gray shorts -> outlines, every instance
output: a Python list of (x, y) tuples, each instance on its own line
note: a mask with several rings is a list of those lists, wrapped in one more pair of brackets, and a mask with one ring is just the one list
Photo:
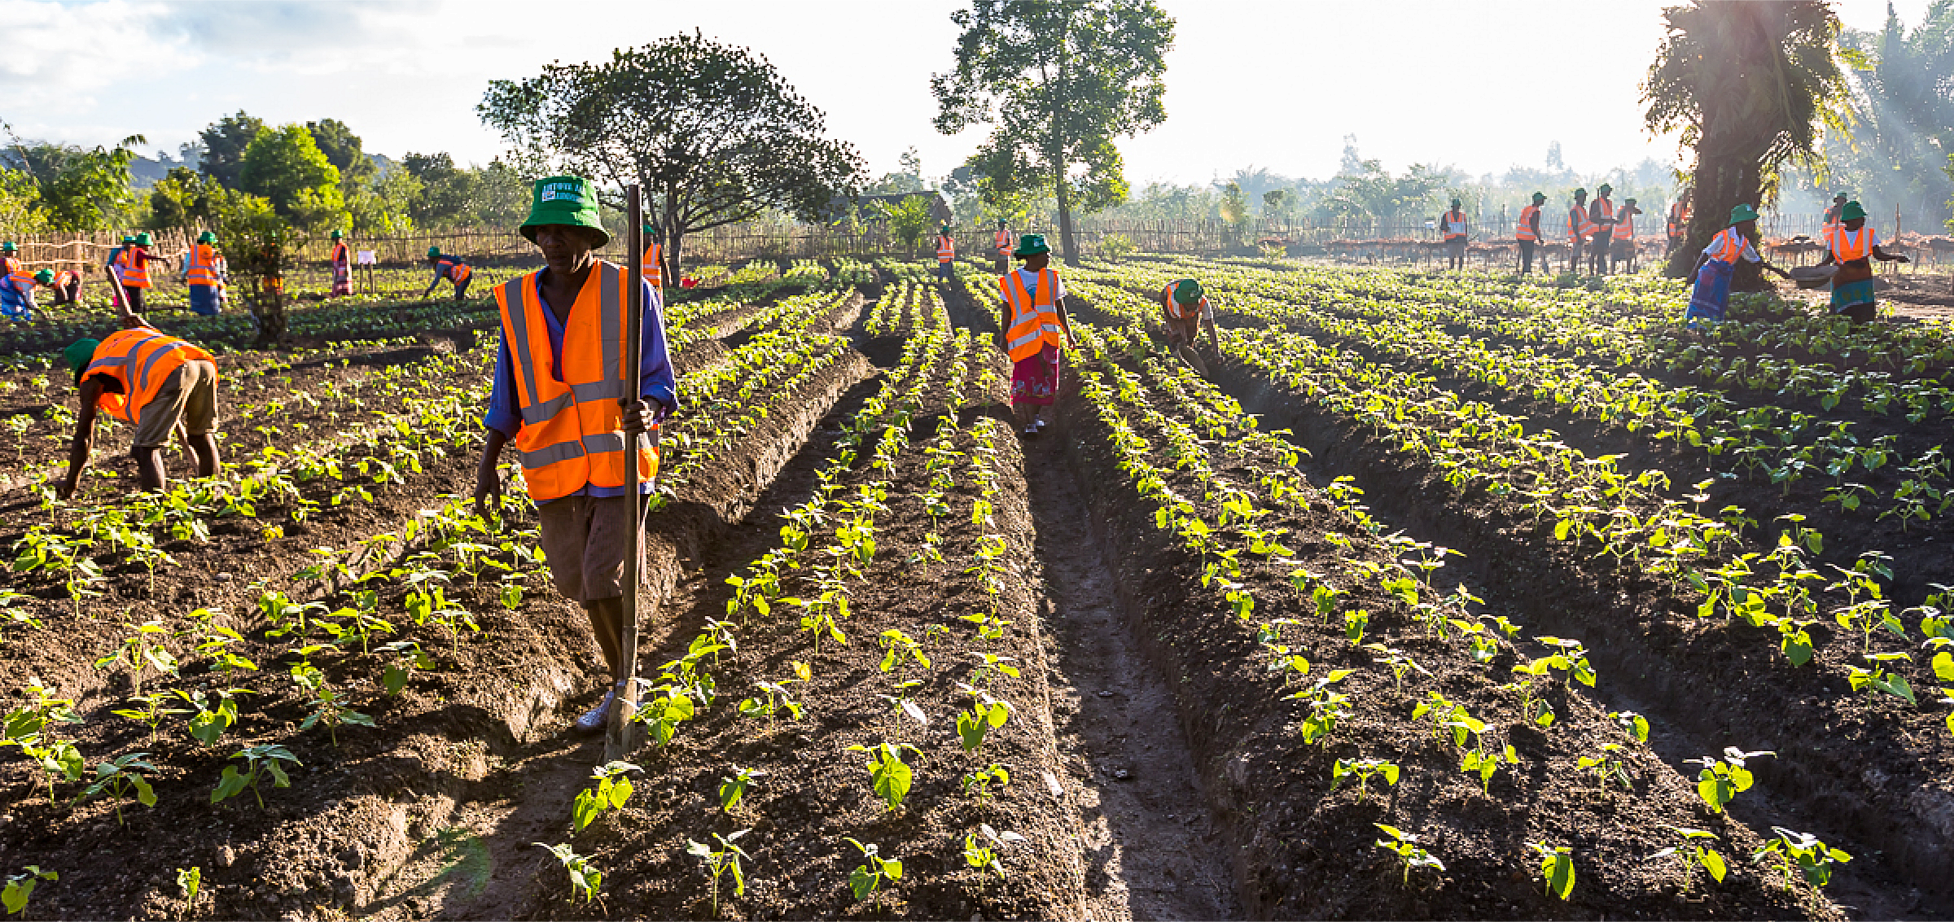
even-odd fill
[(217, 367), (210, 361), (190, 360), (171, 372), (164, 380), (156, 394), (142, 409), (133, 433), (132, 446), (138, 449), (159, 448), (167, 443), (177, 423), (181, 421), (190, 437), (210, 433), (217, 421), (216, 393), (218, 376)]
[(557, 590), (567, 598), (582, 604), (622, 597), (632, 504), (627, 497), (602, 497), (569, 496), (539, 505), (540, 544)]

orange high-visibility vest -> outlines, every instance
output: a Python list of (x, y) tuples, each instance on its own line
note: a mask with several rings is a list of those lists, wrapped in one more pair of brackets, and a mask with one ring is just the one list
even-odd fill
[(18, 273), (23, 271), (21, 261), (13, 257), (0, 257), (0, 274), (5, 274), (9, 275)]
[(159, 390), (172, 371), (191, 360), (214, 361), (210, 354), (185, 340), (165, 335), (147, 327), (116, 331), (99, 344), (81, 377), (103, 373), (122, 384), (123, 394), (103, 394), (97, 403), (100, 409), (132, 425), (139, 421), (143, 409)]
[(1719, 232), (1713, 239), (1707, 251), (1713, 261), (1734, 264), (1741, 256), (1749, 243), (1748, 239), (1732, 227)]
[(656, 289), (662, 290), (663, 280), (660, 244), (655, 241), (650, 242), (642, 258), (643, 262), (641, 270), (643, 279), (647, 281)]
[(1211, 305), (1204, 294), (1196, 304), (1190, 307), (1182, 305), (1174, 296), (1174, 289), (1180, 284), (1178, 280), (1167, 284), (1163, 291), (1165, 310), (1169, 317), (1176, 320), (1194, 319), (1211, 313)]
[(1835, 262), (1841, 263), (1869, 258), (1878, 243), (1875, 233), (1870, 225), (1863, 226), (1856, 232), (1846, 228), (1841, 224), (1835, 228), (1829, 241), (1829, 247)]
[(1595, 218), (1604, 218), (1613, 219), (1615, 210), (1613, 204), (1604, 198), (1597, 198), (1590, 205), (1587, 211), (1589, 218), (1584, 228), (1584, 233), (1592, 235), (1603, 231), (1605, 227)]
[(60, 288), (65, 288), (71, 284), (79, 278), (77, 274), (69, 270), (62, 270), (55, 273), (53, 287)]
[(185, 282), (190, 285), (213, 286), (218, 285), (220, 281), (217, 268), (214, 247), (207, 244), (193, 244), (186, 253), (184, 259)]
[(1586, 207), (1577, 204), (1571, 207), (1568, 217), (1567, 232), (1571, 240), (1579, 242), (1583, 235), (1591, 232), (1595, 226), (1589, 221)]
[[(628, 375), (635, 385), (627, 391), (624, 382), (628, 307), (624, 285), (639, 282), (628, 278), (628, 268), (598, 260), (581, 288), (563, 326), (562, 381), (553, 376), (554, 357), (537, 285), (538, 270), (495, 287), (505, 338), (516, 370), (517, 404), (522, 424), (515, 438), (529, 495), (538, 502), (564, 497), (588, 486), (613, 488), (625, 486), (629, 475), (619, 398), (636, 395), (636, 374)], [(657, 470), (658, 454), (642, 439), (636, 450), (640, 484), (649, 482)]]
[(1669, 213), (1667, 235), (1673, 239), (1684, 235), (1689, 217), (1689, 210), (1682, 202), (1672, 203)]
[(995, 231), (994, 236), (995, 249), (1002, 255), (1008, 255), (1011, 249), (1011, 232), (1007, 229), (1002, 229)]
[(343, 262), (350, 263), (350, 250), (343, 241), (333, 242), (329, 259), (329, 263), (335, 265)]
[(151, 287), (146, 264), (146, 251), (132, 245), (117, 256), (116, 263), (120, 269), (120, 274), (123, 286), (129, 288), (146, 289)]
[(1628, 240), (1634, 238), (1634, 222), (1632, 213), (1623, 213), (1614, 227), (1613, 238), (1617, 240)]
[(948, 263), (954, 261), (954, 242), (952, 237), (948, 235), (939, 235), (937, 240), (936, 255), (939, 263)]
[(468, 280), (472, 273), (472, 269), (454, 257), (442, 256), (437, 261), (437, 273), (448, 278), (457, 286)]
[(1538, 236), (1535, 231), (1533, 221), (1540, 211), (1539, 206), (1529, 204), (1522, 209), (1516, 229), (1516, 239), (1520, 241), (1538, 241)]
[(1020, 361), (1038, 354), (1045, 344), (1060, 349), (1064, 341), (1053, 294), (1057, 284), (1057, 274), (1048, 267), (1037, 271), (1034, 291), (1028, 291), (1019, 272), (1010, 272), (999, 279), (1009, 313), (1006, 338), (1007, 353), (1012, 361)]
[(1442, 216), (1444, 228), (1444, 239), (1448, 241), (1456, 239), (1463, 239), (1467, 236), (1466, 231), (1466, 217), (1462, 212), (1454, 211), (1449, 211)]

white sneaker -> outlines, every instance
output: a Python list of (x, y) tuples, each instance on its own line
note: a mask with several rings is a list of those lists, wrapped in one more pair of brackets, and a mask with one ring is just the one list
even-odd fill
[(1033, 425), (1037, 431), (1042, 431), (1047, 427), (1047, 422), (1041, 418), (1034, 418)]

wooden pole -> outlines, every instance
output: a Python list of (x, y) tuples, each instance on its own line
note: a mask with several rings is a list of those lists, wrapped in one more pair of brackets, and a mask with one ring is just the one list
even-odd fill
[[(642, 530), (643, 499), (640, 493), (640, 471), (637, 457), (641, 434), (626, 444), (627, 492), (631, 507), (625, 563), (620, 661), (622, 686), (612, 709), (606, 734), (605, 762), (621, 760), (635, 748), (633, 721), (639, 701), (636, 667), (638, 640), (639, 591), (642, 580)], [(627, 412), (634, 412), (639, 402), (643, 303), (642, 244), (642, 214), (640, 186), (633, 184), (624, 188), (627, 201), (626, 260), (626, 357), (619, 400)]]

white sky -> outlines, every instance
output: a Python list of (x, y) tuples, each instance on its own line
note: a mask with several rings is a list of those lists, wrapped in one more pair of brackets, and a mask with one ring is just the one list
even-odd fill
[[(489, 79), (526, 79), (551, 60), (592, 61), (617, 48), (696, 28), (713, 38), (753, 46), (828, 117), (831, 134), (857, 144), (877, 174), (896, 169), (899, 153), (913, 144), (931, 175), (945, 174), (973, 150), (980, 136), (942, 137), (933, 131), (929, 75), (952, 66), (952, 0), (765, 0), (582, 2), (143, 2), (136, 0), (55, 3), (0, 0), (7, 51), (0, 58), (0, 114), (20, 137), (95, 145), (138, 133), (171, 153), (211, 121), (241, 108), (272, 123), (338, 117), (379, 154), (448, 150), (463, 162), (487, 162), (502, 146), (473, 114)], [(1285, 0), (1162, 0), (1179, 25), (1167, 75), (1169, 122), (1151, 133), (1122, 143), (1130, 181), (1202, 182), (1252, 164), (1292, 176), (1327, 177), (1335, 172), (1345, 134), (1392, 170), (1420, 160), (1482, 173), (1542, 164), (1550, 141), (1560, 140), (1568, 166), (1585, 173), (1676, 154), (1673, 142), (1644, 134), (1637, 88), (1661, 38), (1661, 3), (1650, 0)], [(1874, 31), (1884, 23), (1885, 0), (1839, 0), (1846, 25)], [(1929, 0), (1894, 0), (1903, 22), (1917, 24)]]

